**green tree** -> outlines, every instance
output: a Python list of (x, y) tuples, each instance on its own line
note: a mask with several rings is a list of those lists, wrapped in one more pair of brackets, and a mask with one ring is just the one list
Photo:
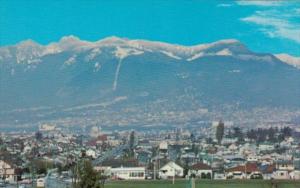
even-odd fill
[(129, 158), (130, 158), (134, 157), (134, 153), (135, 141), (135, 133), (133, 130), (130, 134), (129, 141), (129, 149), (128, 154), (127, 154)]
[(241, 129), (242, 128), (236, 127), (234, 127), (233, 130), (234, 130), (233, 137), (238, 139), (238, 143), (243, 143), (244, 141), (244, 135)]
[(78, 163), (74, 169), (73, 171), (73, 175), (74, 175), (76, 179), (73, 183), (74, 186), (72, 187), (79, 188), (103, 188), (104, 186), (103, 178), (100, 173), (99, 173), (95, 170), (94, 169), (90, 161), (90, 160), (83, 159), (82, 161), (78, 162)]
[(196, 140), (196, 138), (194, 134), (192, 133), (191, 132), (190, 139), (193, 144)]
[(292, 129), (289, 127), (284, 127), (281, 131), (285, 138), (286, 137), (290, 137), (292, 134)]
[(274, 130), (271, 126), (270, 130), (269, 128), (267, 133), (268, 135), (268, 139), (269, 141), (274, 143), (275, 141), (276, 143), (275, 133), (276, 135), (275, 128)]
[(135, 132), (133, 131), (130, 133), (129, 144), (130, 149), (133, 149), (135, 144)]
[(219, 121), (219, 123), (217, 127), (216, 134), (216, 138), (218, 142), (218, 144), (221, 144), (224, 134), (224, 131), (225, 127), (223, 122), (221, 121)]
[(247, 131), (247, 137), (252, 140), (255, 141), (257, 140), (257, 132), (255, 130), (251, 129), (252, 130)]
[(53, 166), (54, 166), (52, 161), (48, 161), (43, 159), (36, 159), (32, 161), (30, 165), (32, 166), (31, 173), (43, 174), (47, 174), (47, 170), (53, 168)]
[(38, 130), (35, 134), (35, 136), (36, 140), (40, 141), (43, 137), (42, 133), (39, 131)]

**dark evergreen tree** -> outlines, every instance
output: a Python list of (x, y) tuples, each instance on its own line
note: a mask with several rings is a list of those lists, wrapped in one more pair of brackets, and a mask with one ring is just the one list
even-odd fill
[(271, 142), (276, 142), (275, 133), (276, 135), (275, 129), (271, 127), (272, 128), (268, 129), (267, 135), (268, 133), (268, 140)]
[(101, 183), (103, 179), (101, 176), (101, 174), (94, 170), (94, 169), (90, 161), (85, 159), (81, 161), (77, 164), (77, 165), (74, 172), (75, 172), (77, 179), (78, 180), (74, 182), (74, 186), (72, 187), (79, 188), (99, 188), (104, 187), (104, 183)]
[(39, 141), (42, 140), (43, 136), (41, 132), (39, 131), (38, 130), (35, 134), (36, 141), (37, 140)]
[(290, 137), (292, 134), (292, 129), (289, 127), (284, 127), (281, 131), (284, 137)]
[(218, 144), (221, 144), (224, 134), (224, 131), (225, 127), (223, 122), (221, 121), (220, 121), (217, 127), (216, 134), (216, 138), (218, 142)]
[(133, 131), (130, 133), (129, 144), (130, 149), (133, 149), (135, 144), (135, 132)]
[(238, 139), (238, 143), (243, 143), (244, 141), (244, 135), (242, 131), (239, 127), (235, 127), (233, 128), (234, 130), (233, 137)]

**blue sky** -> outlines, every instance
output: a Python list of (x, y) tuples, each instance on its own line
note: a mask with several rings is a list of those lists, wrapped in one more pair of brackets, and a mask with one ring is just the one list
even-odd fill
[(126, 38), (155, 40), (186, 45), (193, 45), (201, 43), (213, 42), (217, 40), (232, 38), (238, 39), (245, 44), (252, 50), (256, 52), (287, 53), (296, 56), (300, 56), (300, 1), (292, 0), (287, 2), (277, 1), (235, 1), (225, 0), (221, 1), (213, 0), (111, 0), (107, 1), (95, 0), (76, 0), (68, 1), (50, 0), (36, 1), (30, 0), (26, 1), (18, 0), (0, 0), (0, 46), (14, 44), (27, 39), (31, 39), (42, 44), (46, 44), (53, 41), (58, 41), (62, 36), (73, 35), (85, 40), (95, 41), (112, 35)]

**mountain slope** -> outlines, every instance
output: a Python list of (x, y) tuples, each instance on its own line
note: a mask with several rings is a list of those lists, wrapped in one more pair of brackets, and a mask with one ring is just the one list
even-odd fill
[(268, 106), (275, 107), (300, 107), (300, 70), (284, 62), (280, 57), (269, 54), (251, 52), (244, 44), (236, 40), (223, 40), (212, 43), (187, 47), (178, 45), (141, 40), (132, 40), (112, 37), (94, 42), (83, 41), (73, 36), (67, 36), (58, 41), (45, 46), (29, 41), (25, 41), (13, 46), (0, 47), (0, 68), (1, 72), (0, 83), (0, 102), (2, 106), (0, 111), (4, 111), (21, 108), (28, 108), (44, 106), (51, 106), (55, 108), (66, 108), (86, 105), (89, 107), (95, 104), (111, 104), (124, 107), (133, 105), (147, 107), (143, 105), (154, 104), (158, 101), (170, 101), (166, 104), (157, 106), (157, 111), (164, 111), (168, 105), (175, 109), (186, 110), (193, 105), (210, 109), (219, 106), (237, 104), (243, 109)]

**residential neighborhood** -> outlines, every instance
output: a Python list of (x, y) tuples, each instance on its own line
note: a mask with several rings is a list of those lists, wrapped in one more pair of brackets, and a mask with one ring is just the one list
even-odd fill
[(219, 121), (206, 129), (192, 130), (178, 128), (174, 130), (155, 130), (143, 131), (129, 130), (112, 132), (103, 130), (99, 127), (91, 127), (90, 135), (82, 135), (70, 132), (66, 132), (53, 125), (42, 125), (37, 131), (29, 133), (2, 133), (0, 138), (0, 184), (14, 186), (20, 185), (33, 186), (39, 184), (45, 187), (49, 181), (65, 185), (70, 185), (76, 181), (76, 168), (85, 161), (89, 162), (94, 170), (101, 175), (103, 181), (142, 180), (148, 181), (155, 180), (189, 179), (190, 178), (210, 180), (248, 180), (252, 179), (273, 180), (288, 180), (293, 181), (300, 180), (300, 131), (289, 127), (243, 130), (237, 127), (227, 126), (225, 122)]

